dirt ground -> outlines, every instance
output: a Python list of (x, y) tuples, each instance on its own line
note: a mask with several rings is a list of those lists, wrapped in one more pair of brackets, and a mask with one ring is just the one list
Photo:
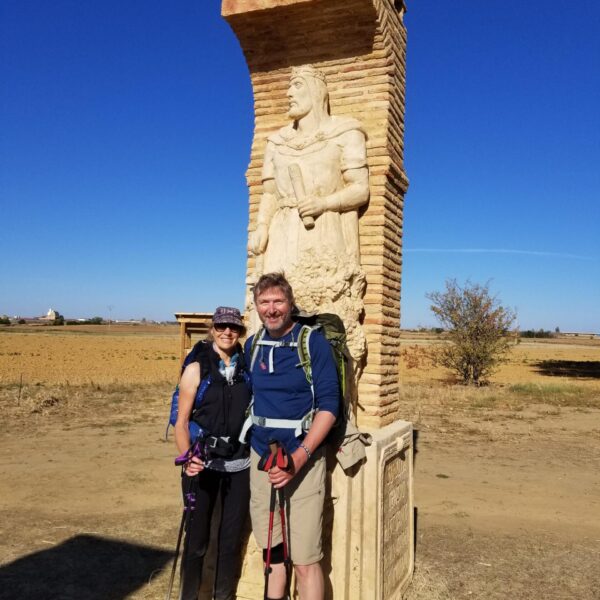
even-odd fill
[[(178, 340), (175, 332), (135, 334), (139, 349), (113, 331), (110, 353), (104, 345), (86, 370), (86, 347), (75, 341), (76, 359), (69, 355), (66, 332), (48, 357), (36, 334), (29, 348), (17, 334), (0, 334), (0, 407), (3, 425), (0, 436), (0, 599), (88, 600), (164, 599), (181, 514), (177, 471), (172, 465), (174, 445), (163, 438)], [(425, 371), (403, 386), (397, 415), (414, 422), (417, 430), (415, 468), (415, 502), (418, 509), (415, 578), (407, 600), (466, 599), (600, 599), (600, 345), (566, 344), (569, 348), (535, 345), (526, 361), (532, 384), (513, 387), (503, 380), (486, 389), (471, 391), (437, 382)], [(53, 365), (76, 364), (93, 375), (77, 380), (54, 376), (44, 357)], [(552, 375), (537, 368), (545, 360), (580, 363), (586, 368)], [(137, 373), (132, 354), (139, 356), (140, 376), (136, 386), (120, 377), (121, 369)], [(72, 334), (93, 344), (100, 336)], [(30, 370), (24, 381), (20, 378), (26, 362)]]

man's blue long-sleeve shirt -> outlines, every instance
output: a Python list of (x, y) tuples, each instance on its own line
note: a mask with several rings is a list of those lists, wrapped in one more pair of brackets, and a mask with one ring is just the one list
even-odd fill
[[(273, 348), (273, 372), (269, 372), (269, 355), (272, 347), (257, 345), (255, 351), (256, 357), (251, 375), (254, 399), (254, 415), (262, 417), (284, 419), (301, 419), (311, 410), (313, 402), (311, 390), (300, 362), (297, 347), (282, 346)], [(320, 411), (327, 411), (337, 416), (339, 408), (339, 385), (337, 371), (332, 351), (325, 337), (317, 331), (312, 331), (309, 341), (316, 408)], [(251, 446), (261, 456), (268, 452), (268, 444), (273, 441), (279, 441), (289, 454), (296, 450), (304, 436), (296, 438), (293, 429), (278, 429), (254, 426), (251, 431)], [(297, 342), (301, 325), (296, 323), (290, 333), (280, 338), (271, 338), (266, 331), (263, 341)], [(245, 349), (246, 360), (249, 366), (252, 359), (250, 352), (253, 337), (246, 340)]]

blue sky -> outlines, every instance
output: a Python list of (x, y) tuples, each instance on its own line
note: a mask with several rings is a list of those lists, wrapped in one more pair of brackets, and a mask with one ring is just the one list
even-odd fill
[[(30, 316), (43, 313), (51, 306), (67, 316), (143, 317), (160, 320), (171, 319), (174, 311), (212, 310), (217, 303), (243, 306), (248, 195), (245, 180), (253, 128), (252, 95), (247, 68), (237, 40), (220, 15), (220, 1), (101, 0), (3, 0), (0, 4), (0, 202), (2, 211), (0, 313)], [(600, 330), (600, 2), (465, 0), (452, 3), (429, 0), (414, 1), (404, 19), (409, 32), (405, 164), (411, 183), (405, 204), (402, 326), (435, 325), (425, 293), (442, 289), (447, 278), (484, 283), (507, 305), (516, 309), (522, 329)]]

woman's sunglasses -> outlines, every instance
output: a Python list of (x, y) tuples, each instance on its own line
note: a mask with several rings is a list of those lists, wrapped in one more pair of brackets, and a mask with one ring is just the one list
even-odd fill
[(240, 326), (232, 324), (228, 324), (221, 323), (217, 324), (212, 325), (216, 331), (220, 333), (224, 332), (228, 328), (233, 332), (240, 334), (242, 330)]

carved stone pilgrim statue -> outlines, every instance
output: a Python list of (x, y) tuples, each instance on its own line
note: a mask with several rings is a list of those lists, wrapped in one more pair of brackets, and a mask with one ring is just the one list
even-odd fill
[(369, 200), (369, 186), (366, 153), (366, 135), (360, 122), (352, 118), (330, 115), (328, 92), (324, 74), (310, 65), (292, 68), (288, 93), (289, 117), (294, 121), (268, 138), (262, 171), (263, 191), (259, 207), (256, 230), (250, 238), (249, 249), (257, 258), (256, 274), (283, 270), (294, 289), (298, 306), (308, 312), (334, 312), (342, 318), (347, 329), (348, 347), (354, 360), (357, 378), (361, 372), (366, 350), (366, 340), (359, 321), (364, 309), (365, 276), (360, 265), (358, 222), (358, 209)]

